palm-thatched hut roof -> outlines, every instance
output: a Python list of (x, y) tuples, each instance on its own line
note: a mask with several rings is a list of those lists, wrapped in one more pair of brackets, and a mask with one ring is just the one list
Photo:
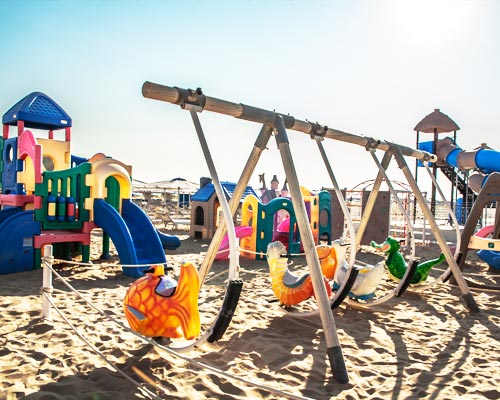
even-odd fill
[(434, 111), (430, 114), (425, 117), (415, 126), (414, 130), (419, 132), (432, 133), (436, 132), (437, 133), (450, 132), (459, 130), (460, 128), (449, 116), (441, 112), (440, 109), (434, 109)]

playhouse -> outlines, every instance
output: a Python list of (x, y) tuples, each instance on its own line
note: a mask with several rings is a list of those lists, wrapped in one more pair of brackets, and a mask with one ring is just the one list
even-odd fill
[[(201, 188), (191, 196), (191, 213), (190, 236), (194, 238), (205, 239), (212, 239), (218, 224), (219, 218), (218, 213), (220, 202), (215, 191), (215, 187), (212, 183), (204, 182)], [(236, 187), (236, 183), (226, 182), (220, 182), (227, 199), (230, 199)], [(253, 188), (247, 186), (243, 195), (242, 199), (249, 195), (257, 196)]]
[[(0, 275), (39, 268), (43, 245), (54, 244), (57, 251), (64, 257), (68, 257), (70, 248), (79, 248), (84, 262), (88, 262), (90, 257), (90, 234), (93, 229), (100, 228), (104, 231), (103, 250), (107, 253), (109, 238), (114, 242), (122, 264), (137, 265), (152, 263), (166, 263), (164, 248), (176, 248), (180, 243), (178, 238), (164, 235), (157, 231), (145, 213), (131, 201), (131, 167), (99, 153), (88, 159), (70, 155), (72, 119), (56, 102), (42, 92), (33, 92), (19, 101), (2, 116), (3, 133), (0, 144)], [(123, 269), (128, 276), (140, 277), (144, 268), (132, 267)], [(45, 131), (46, 137), (36, 137), (31, 129)], [(56, 133), (63, 138), (56, 139)]]
[[(273, 241), (279, 241), (284, 244), (289, 254), (297, 254), (302, 251), (300, 234), (297, 226), (297, 222), (292, 200), (286, 197), (278, 197), (265, 204), (260, 201), (256, 196), (250, 195), (245, 198), (242, 207), (241, 227), (248, 226), (252, 227), (252, 234), (241, 238), (240, 247), (249, 254), (255, 254), (255, 259), (264, 259), (267, 251), (267, 245)], [(310, 227), (315, 244), (319, 244), (321, 240), (331, 243), (331, 220), (332, 200), (329, 191), (320, 191), (316, 196), (304, 188), (301, 188)], [(286, 216), (279, 216), (283, 210)]]

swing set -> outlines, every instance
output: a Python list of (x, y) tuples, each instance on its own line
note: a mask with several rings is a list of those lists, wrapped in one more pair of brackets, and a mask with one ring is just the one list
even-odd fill
[[(354, 266), (358, 249), (374, 206), (381, 184), (384, 179), (394, 195), (395, 193), (386, 172), (391, 160), (395, 159), (406, 178), (448, 264), (447, 277), (452, 276), (460, 288), (462, 300), (472, 313), (480, 311), (476, 303), (424, 197), (407, 165), (404, 156), (413, 157), (425, 163), (437, 161), (433, 154), (400, 145), (367, 137), (359, 136), (264, 109), (207, 96), (200, 89), (192, 90), (145, 82), (141, 90), (144, 97), (178, 105), (190, 113), (217, 193), (224, 218), (217, 228), (198, 273), (200, 289), (206, 280), (224, 235), (228, 233), (229, 249), (228, 282), (220, 311), (209, 329), (189, 347), (197, 346), (202, 341), (214, 342), (222, 337), (232, 318), (239, 299), (243, 283), (239, 276), (239, 250), (233, 219), (242, 196), (271, 137), (275, 137), (288, 183), (298, 227), (317, 303), (317, 310), (302, 315), (319, 314), (324, 332), (328, 356), (334, 379), (340, 383), (348, 383), (348, 376), (332, 311), (343, 302), (355, 282), (359, 269)], [(308, 134), (316, 142), (346, 220), (350, 247), (348, 272), (332, 299), (328, 298), (317, 253), (288, 140), (288, 132), (293, 130)], [(208, 146), (198, 114), (203, 111), (209, 111), (263, 124), (232, 196), (228, 203), (223, 192)], [(337, 140), (365, 147), (372, 157), (379, 171), (361, 219), (357, 232), (322, 143), (326, 139)], [(384, 302), (394, 297), (400, 297), (409, 285), (417, 265), (414, 259), (414, 240), (411, 221), (402, 204), (398, 202), (407, 220), (412, 251), (406, 272), (394, 290), (376, 303)], [(384, 151), (384, 156), (380, 162), (376, 155), (376, 150)]]

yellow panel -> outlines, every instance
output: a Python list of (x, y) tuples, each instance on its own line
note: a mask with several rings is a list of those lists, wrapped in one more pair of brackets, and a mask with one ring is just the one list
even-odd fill
[(24, 170), (17, 172), (17, 182), (24, 184), (24, 189), (26, 194), (30, 195), (34, 193), (35, 187), (35, 169), (33, 164), (33, 160), (28, 155), (24, 161)]
[[(132, 195), (131, 174), (131, 167), (111, 158), (101, 158), (92, 162), (92, 174), (86, 177), (86, 183), (90, 188), (90, 196), (93, 204), (93, 199), (105, 199), (107, 190), (105, 184), (107, 178), (112, 176), (118, 181), (120, 189), (120, 199), (131, 199)], [(85, 207), (90, 210), (91, 208)]]
[(56, 171), (65, 170), (70, 168), (70, 142), (53, 140), (40, 138), (37, 138), (37, 142), (42, 145), (42, 171)]
[(471, 236), (468, 247), (470, 249), (485, 250), (489, 250), (500, 251), (500, 239), (498, 240), (491, 239), (478, 237), (479, 236)]

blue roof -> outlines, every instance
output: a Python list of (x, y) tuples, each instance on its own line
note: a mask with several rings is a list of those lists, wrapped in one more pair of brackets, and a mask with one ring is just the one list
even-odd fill
[[(215, 193), (215, 186), (211, 183), (200, 189), (195, 193), (191, 197), (191, 201), (205, 202), (209, 200), (211, 196)], [(236, 183), (226, 182), (221, 182), (222, 189), (227, 199), (230, 199), (232, 196), (236, 187)], [(247, 186), (243, 195), (242, 200), (247, 196), (251, 194), (258, 197), (256, 193), (251, 186)]]
[(6, 125), (17, 125), (17, 121), (24, 121), (25, 127), (29, 128), (51, 130), (61, 129), (72, 126), (72, 121), (68, 114), (54, 101), (48, 96), (40, 92), (33, 92), (19, 101), (4, 114), (1, 122)]

